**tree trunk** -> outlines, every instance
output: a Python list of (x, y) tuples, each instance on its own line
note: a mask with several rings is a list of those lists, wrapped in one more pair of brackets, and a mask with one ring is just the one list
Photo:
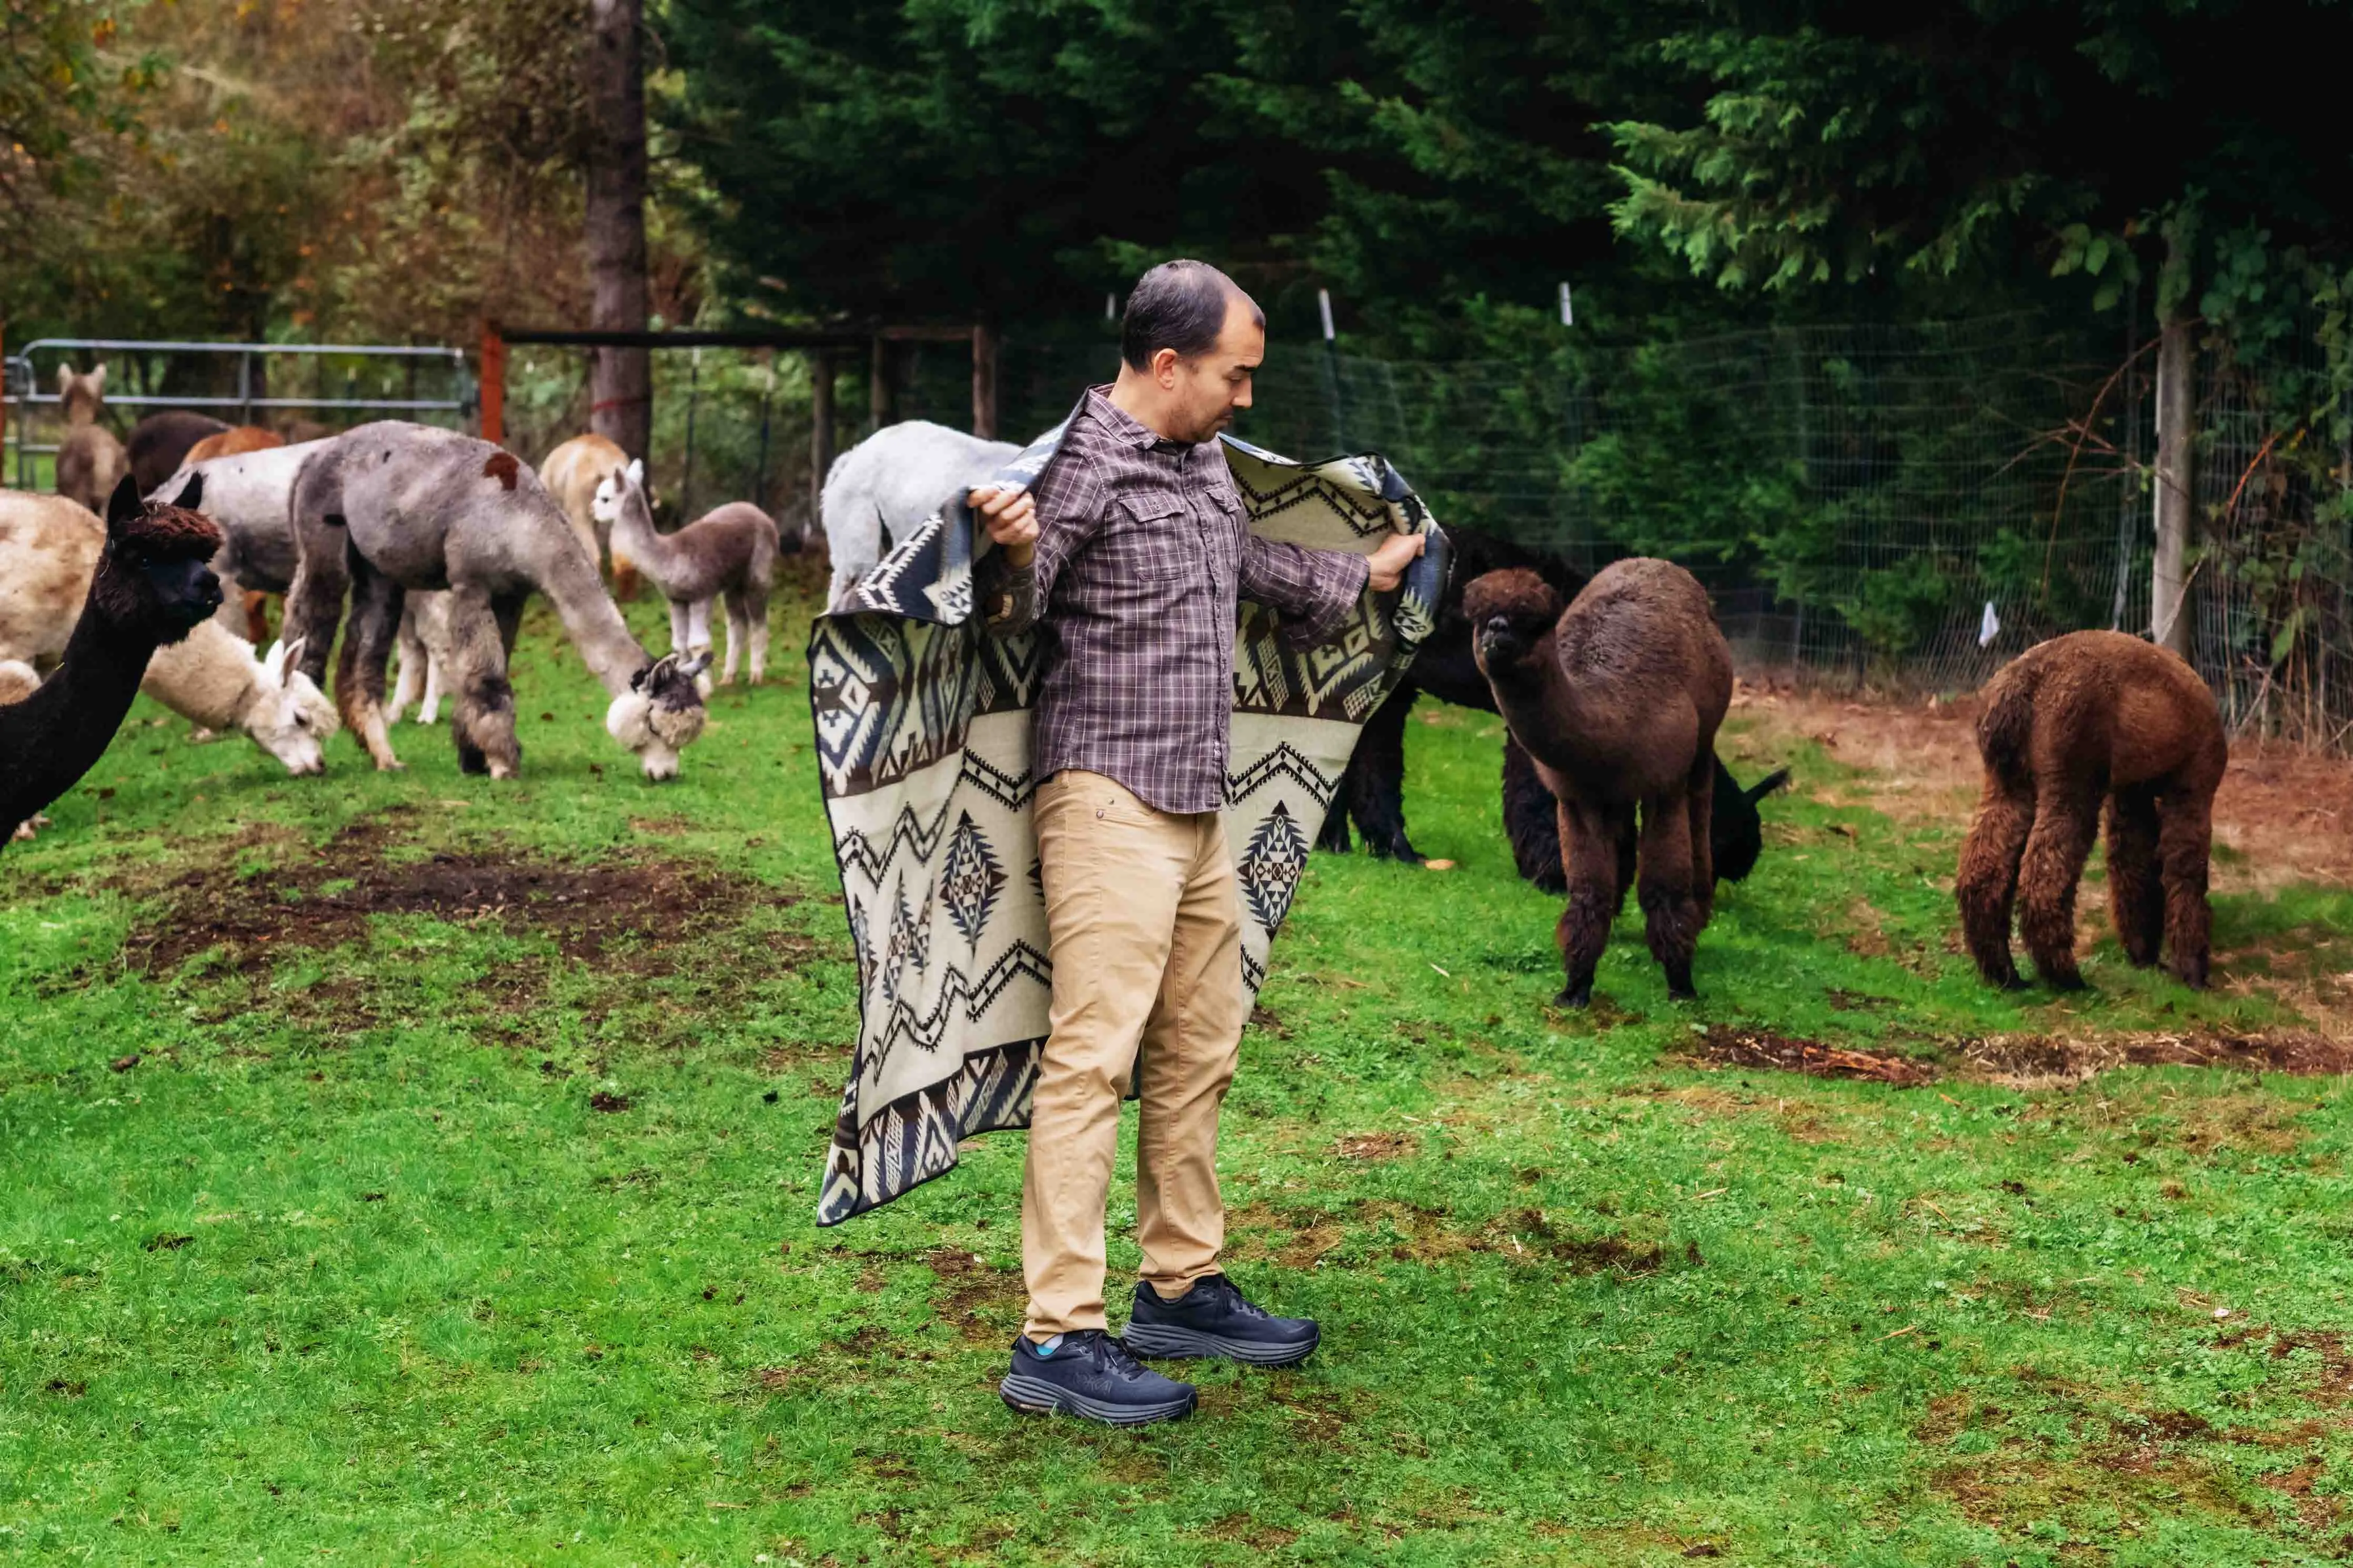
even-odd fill
[(2155, 549), (2152, 579), (2152, 636), (2158, 645), (2189, 658), (2194, 618), (2186, 572), (2193, 499), (2192, 446), (2194, 441), (2194, 324), (2189, 319), (2168, 319), (2161, 321), (2156, 384), (2158, 441), (2154, 505)]
[(811, 531), (823, 531), (821, 500), (822, 489), (835, 457), (835, 360), (824, 350), (812, 351), (808, 358), (812, 396), (811, 452), (809, 513)]
[(997, 440), (998, 433), (997, 384), (998, 340), (995, 328), (987, 324), (976, 324), (972, 337), (973, 434), (985, 439)]
[[(644, 331), (649, 316), (644, 205), (648, 177), (642, 44), (643, 0), (590, 0), (591, 31), (585, 62), (591, 128), (586, 185), (586, 252), (592, 289), (591, 326), (596, 330)], [(590, 429), (613, 440), (632, 457), (647, 458), (651, 419), (649, 350), (601, 348), (592, 351)]]

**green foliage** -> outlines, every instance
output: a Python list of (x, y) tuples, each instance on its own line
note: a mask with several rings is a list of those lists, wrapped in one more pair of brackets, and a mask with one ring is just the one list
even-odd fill
[[(1767, 803), (1767, 856), (1702, 940), (1699, 1005), (1670, 1005), (1630, 910), (1605, 960), (1595, 1013), (1552, 1015), (1557, 903), (1516, 881), (1496, 816), (1494, 720), (1440, 709), (1409, 728), (1411, 818), (1452, 874), (1318, 856), (1302, 884), (1223, 1123), (1232, 1267), (1254, 1295), (1324, 1320), (1324, 1348), (1293, 1373), (1202, 1366), (1199, 1419), (1134, 1435), (1011, 1416), (991, 1391), (1019, 1320), (1019, 1133), (976, 1139), (952, 1176), (836, 1231), (809, 1223), (855, 1006), (797, 660), (779, 688), (723, 690), (678, 784), (649, 789), (600, 731), (605, 697), (535, 608), (514, 666), (527, 772), (504, 785), (458, 773), (445, 731), (402, 726), (407, 773), (375, 774), (346, 734), (324, 780), (290, 780), (239, 740), (195, 749), (146, 701), (37, 842), (9, 847), (0, 926), (0, 1319), (1, 1553), (120, 1559), (843, 1563), (967, 1558), (1010, 1563), (1508, 1563), (1667, 1568), (1708, 1553), (1737, 1563), (2284, 1562), (2316, 1550), (2289, 1479), (2353, 1465), (2338, 1405), (2352, 1136), (2345, 1081), (2178, 1068), (2002, 1082), (1966, 1068), (1958, 1040), (2279, 1030), (2343, 963), (2348, 896), (2311, 886), (2217, 900), (2226, 984), (2192, 994), (2093, 942), (2086, 997), (1989, 993), (1951, 951), (1948, 874), (1968, 804), (1910, 825), (1835, 799), (1859, 778), (1816, 745), (1773, 753), (1737, 720), (1726, 749), (1741, 773), (1791, 761), (1799, 787)], [(340, 904), (370, 877), (431, 874), (435, 855), (508, 858), (542, 877), (688, 865), (736, 896), (656, 921), (521, 895), (513, 907), (353, 915)], [(1930, 1059), (1946, 1077), (1910, 1089), (1706, 1061), (1711, 1026)], [(196, 890), (268, 916), (153, 972), (139, 955)], [(1115, 1289), (1134, 1268), (1132, 1119), (1114, 1180), (1110, 1246)]]

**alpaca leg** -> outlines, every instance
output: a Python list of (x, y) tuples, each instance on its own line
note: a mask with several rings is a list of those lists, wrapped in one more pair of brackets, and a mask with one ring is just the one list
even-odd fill
[(2158, 963), (2165, 921), (2164, 892), (2159, 879), (2158, 798), (2154, 789), (2144, 787), (2114, 793), (2108, 802), (2106, 818), (2106, 864), (2111, 919), (2127, 959), (2137, 967), (2147, 967)]
[[(1503, 758), (1503, 819), (1519, 874), (1541, 891), (1565, 893), (1564, 851), (1559, 834), (1557, 803), (1536, 772), (1532, 757), (1506, 732)], [(1619, 879), (1621, 889), (1631, 882), (1630, 860), (1628, 872)]]
[(1961, 852), (1956, 880), (1956, 898), (1966, 943), (1984, 979), (2002, 989), (2023, 989), (2010, 950), (2010, 929), (2021, 861), (2034, 819), (2033, 795), (2021, 780), (2007, 779), (1989, 769), (1975, 819)]
[(1637, 893), (1646, 921), (1646, 934), (1651, 952), (1665, 971), (1670, 998), (1693, 999), (1692, 965), (1702, 919), (1694, 887), (1694, 823), (1687, 791), (1676, 790), (1646, 798), (1641, 805)]
[(670, 652), (683, 659), (688, 655), (690, 637), (690, 607), (685, 602), (672, 599), (668, 602), (670, 628)]
[(2208, 896), (2211, 849), (2212, 794), (2211, 790), (2176, 792), (2161, 807), (2158, 846), (2165, 903), (2165, 936), (2170, 950), (2169, 971), (2184, 983), (2198, 990), (2206, 987), (2210, 971), (2211, 914)]
[(1690, 774), (1687, 795), (1688, 830), (1693, 865), (1693, 896), (1697, 909), (1697, 930), (1704, 929), (1712, 920), (1715, 884), (1713, 852), (1714, 796), (1719, 766), (1711, 744), (1702, 752)]
[(1565, 984), (1555, 1005), (1579, 1009), (1588, 1005), (1599, 961), (1607, 944), (1611, 919), (1620, 900), (1615, 826), (1602, 811), (1561, 801), (1556, 807), (1556, 830), (1561, 843), (1567, 902), (1556, 931), (1565, 965)]
[(327, 665), (350, 585), (350, 566), (344, 549), (332, 548), (305, 553), (288, 589), (280, 635), (290, 645), (298, 640), (303, 645), (297, 667), (319, 687), (327, 684)]
[(1351, 792), (1346, 797), (1347, 809), (1369, 855), (1420, 866), (1424, 859), (1408, 839), (1402, 801), (1405, 771), (1404, 731), (1419, 692), (1409, 684), (1389, 695), (1369, 716), (1362, 731), (1345, 778)]
[(498, 617), (489, 594), (474, 584), (459, 584), (449, 589), (447, 603), (451, 675), (456, 690), (452, 733), (462, 772), (500, 778), (513, 777), (520, 765), (512, 696)]
[(353, 589), (349, 622), (339, 657), (334, 695), (338, 710), (379, 771), (399, 771), (403, 768), (389, 742), (384, 707), (385, 677), (387, 661), (398, 630), (405, 593), (399, 584), (363, 560), (353, 560)]
[(755, 591), (745, 595), (744, 610), (749, 636), (749, 682), (755, 686), (763, 684), (770, 639), (767, 596), (764, 591)]
[(688, 621), (688, 650), (690, 654), (709, 652), (712, 645), (710, 622), (712, 599), (706, 598), (695, 602), (689, 607)]
[(442, 658), (428, 648), (424, 653), (424, 681), (423, 691), (415, 721), (422, 725), (429, 725), (437, 721), (439, 706), (446, 695), (447, 671)]
[(723, 600), (726, 637), (726, 648), (720, 681), (720, 685), (733, 685), (736, 679), (741, 658), (749, 652), (750, 632), (739, 596), (730, 595)]
[(491, 608), (497, 626), (502, 660), (502, 668), (511, 667), (513, 652), (519, 634), (520, 622), (527, 601), (527, 593), (494, 595), (491, 600)]
[(2034, 825), (2028, 836), (2019, 871), (2020, 935), (2043, 981), (2062, 990), (2081, 989), (2084, 984), (2074, 956), (2074, 917), (2078, 883), (2098, 828), (2104, 781), (2052, 778), (2037, 793)]
[(419, 699), (424, 688), (427, 657), (414, 627), (412, 612), (405, 611), (396, 639), (395, 648), (399, 661), (397, 678), (385, 713), (387, 726), (396, 726), (404, 711)]

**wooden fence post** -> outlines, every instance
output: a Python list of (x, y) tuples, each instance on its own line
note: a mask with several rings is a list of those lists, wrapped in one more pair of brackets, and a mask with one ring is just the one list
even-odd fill
[(986, 324), (976, 324), (972, 330), (973, 410), (973, 434), (985, 439), (997, 439), (998, 427), (997, 394), (998, 339), (995, 329)]
[(896, 416), (896, 349), (889, 339), (878, 332), (871, 340), (869, 408), (870, 433), (893, 422)]
[(808, 355), (812, 391), (811, 468), (809, 486), (810, 524), (814, 530), (822, 530), (821, 498), (823, 486), (834, 457), (834, 359), (828, 352), (818, 349)]
[(506, 366), (506, 344), (496, 323), (485, 320), (481, 327), (479, 406), (480, 437), (495, 446), (503, 444), (503, 410)]

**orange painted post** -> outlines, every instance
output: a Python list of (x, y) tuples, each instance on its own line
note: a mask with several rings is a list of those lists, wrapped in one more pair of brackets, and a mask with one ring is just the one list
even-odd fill
[[(0, 323), (0, 459), (5, 459), (6, 438), (6, 364), (5, 323)], [(0, 482), (5, 482), (5, 467), (0, 467)]]
[(496, 323), (485, 321), (481, 328), (480, 378), (480, 433), (482, 439), (495, 445), (503, 445), (503, 411), (506, 361), (506, 344)]

